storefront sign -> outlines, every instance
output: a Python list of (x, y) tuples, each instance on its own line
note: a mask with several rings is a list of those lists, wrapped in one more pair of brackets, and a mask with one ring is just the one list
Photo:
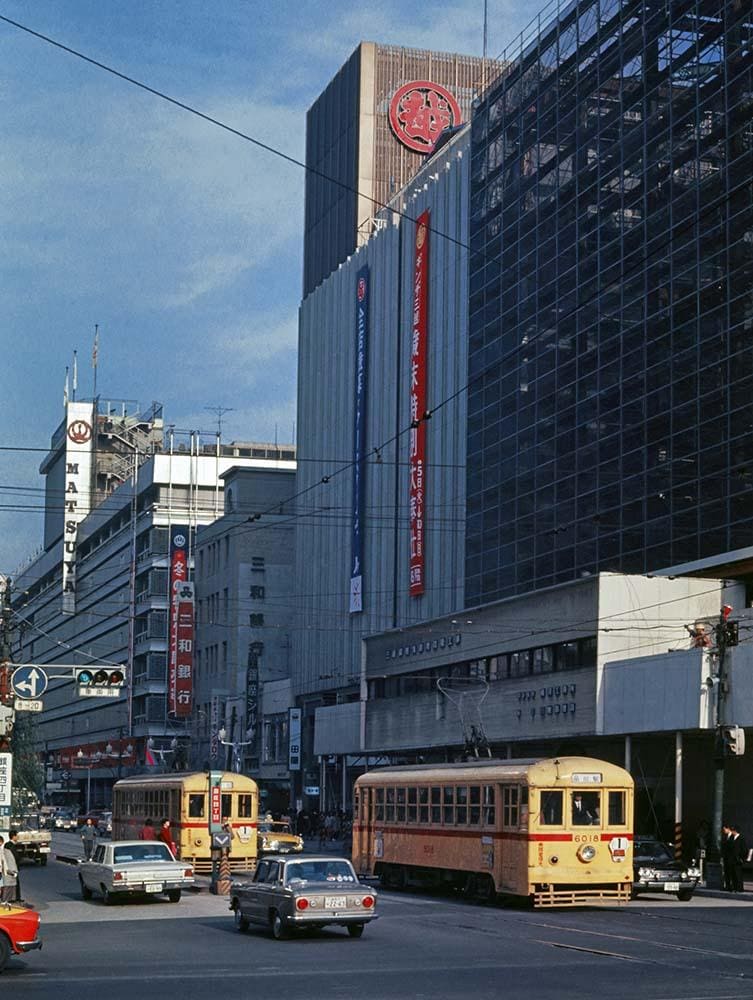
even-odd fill
[(93, 429), (94, 409), (93, 404), (69, 402), (66, 407), (66, 417), (64, 515), (62, 578), (62, 613), (73, 614), (76, 609), (76, 558), (78, 526), (91, 510)]
[(10, 827), (11, 806), (12, 790), (12, 755), (9, 753), (0, 753), (0, 832), (6, 837)]
[(289, 756), (288, 769), (291, 771), (297, 771), (301, 769), (301, 744), (302, 710), (299, 708), (290, 708), (288, 718), (289, 744)]
[(193, 693), (194, 594), (194, 584), (188, 581), (188, 526), (172, 526), (170, 538), (170, 561), (169, 656), (168, 687), (168, 712), (179, 719), (191, 716)]
[(430, 214), (427, 209), (416, 221), (413, 298), (412, 335), (410, 358), (410, 382), (409, 393), (410, 415), (409, 448), (409, 507), (410, 563), (409, 592), (412, 597), (424, 594), (425, 584), (426, 475), (426, 437), (427, 381), (429, 227)]
[(354, 613), (363, 612), (363, 524), (365, 488), (366, 404), (369, 305), (369, 267), (365, 266), (358, 271), (356, 290), (356, 360), (355, 383), (352, 518), (352, 566), (351, 570), (349, 612)]

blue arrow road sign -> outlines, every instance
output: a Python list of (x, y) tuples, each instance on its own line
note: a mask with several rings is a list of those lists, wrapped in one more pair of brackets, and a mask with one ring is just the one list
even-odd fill
[(24, 666), (16, 668), (11, 677), (11, 685), (14, 695), (19, 698), (34, 699), (38, 698), (47, 690), (48, 678), (44, 671), (34, 666)]

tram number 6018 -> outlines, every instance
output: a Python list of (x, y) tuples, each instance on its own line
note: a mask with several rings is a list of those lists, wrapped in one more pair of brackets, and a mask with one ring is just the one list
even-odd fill
[(599, 834), (575, 834), (573, 838), (574, 842), (578, 843), (599, 842), (600, 838)]

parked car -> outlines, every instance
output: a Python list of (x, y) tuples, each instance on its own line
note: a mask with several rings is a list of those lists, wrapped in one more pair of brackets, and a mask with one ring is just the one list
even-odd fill
[(258, 825), (257, 842), (257, 850), (259, 855), (267, 853), (302, 853), (304, 845), (303, 838), (293, 833), (289, 823), (280, 821), (260, 820)]
[(633, 847), (634, 878), (632, 892), (634, 898), (642, 893), (652, 892), (667, 894), (676, 894), (679, 900), (687, 902), (691, 899), (701, 874), (700, 870), (693, 861), (689, 866), (675, 859), (671, 848), (656, 838), (636, 836)]
[(276, 940), (287, 937), (290, 931), (307, 928), (318, 928), (331, 924), (346, 926), (351, 937), (360, 937), (366, 924), (375, 918), (377, 895), (370, 887), (360, 883), (349, 860), (330, 856), (309, 856), (292, 858), (288, 855), (275, 855), (260, 859), (251, 883), (233, 883), (230, 906), (234, 913), (236, 926), (241, 931), (246, 931), (251, 923), (267, 926)]
[(38, 935), (40, 923), (40, 914), (31, 908), (11, 906), (0, 906), (0, 973), (5, 968), (11, 956), (25, 953), (42, 947), (42, 942)]
[(119, 897), (147, 894), (165, 894), (171, 903), (177, 903), (181, 897), (182, 889), (194, 884), (193, 868), (175, 859), (166, 845), (157, 841), (113, 841), (97, 844), (92, 860), (79, 862), (78, 875), (83, 899), (89, 900), (95, 892), (101, 894), (106, 905), (111, 904)]

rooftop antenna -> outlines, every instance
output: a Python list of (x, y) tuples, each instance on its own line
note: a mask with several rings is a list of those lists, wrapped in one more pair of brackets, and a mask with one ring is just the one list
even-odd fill
[(231, 412), (235, 409), (231, 407), (225, 407), (220, 405), (216, 406), (207, 406), (203, 407), (211, 412), (215, 413), (217, 418), (217, 433), (218, 439), (221, 439), (222, 433), (222, 418), (227, 412)]
[(96, 400), (97, 394), (97, 373), (98, 363), (99, 337), (98, 324), (95, 324), (95, 332), (93, 344), (92, 355), (93, 379), (93, 395)]
[(76, 402), (77, 382), (77, 352), (75, 349), (73, 352), (72, 381), (72, 401)]

